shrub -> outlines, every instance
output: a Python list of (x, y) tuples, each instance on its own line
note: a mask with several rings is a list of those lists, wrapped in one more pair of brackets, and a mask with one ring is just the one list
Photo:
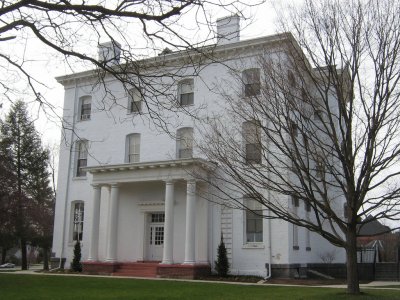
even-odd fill
[(71, 264), (71, 269), (76, 272), (82, 272), (81, 255), (81, 246), (79, 241), (77, 241), (74, 247), (74, 255), (73, 260)]
[(217, 259), (215, 262), (215, 269), (218, 275), (222, 277), (226, 277), (229, 271), (229, 263), (227, 255), (227, 250), (223, 241), (223, 236), (221, 233), (221, 239), (220, 243), (218, 247), (218, 252)]

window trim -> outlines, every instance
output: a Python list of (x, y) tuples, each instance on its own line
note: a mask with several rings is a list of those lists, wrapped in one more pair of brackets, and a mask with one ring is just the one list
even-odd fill
[[(83, 236), (85, 220), (85, 202), (82, 200), (75, 200), (71, 202), (71, 208), (70, 206), (71, 211), (70, 220), (70, 232), (69, 239), (70, 243), (74, 243), (78, 241), (75, 238), (75, 224), (77, 223), (81, 224), (76, 226), (82, 227), (81, 228), (81, 232), (77, 231), (80, 236), (79, 241), (80, 242), (84, 241), (83, 240)], [(76, 222), (75, 220), (75, 216), (76, 206), (78, 205), (82, 206), (80, 211), (82, 215), (80, 219)]]
[[(74, 177), (77, 178), (85, 178), (87, 177), (87, 173), (86, 171), (82, 171), (79, 169), (86, 167), (87, 167), (88, 153), (89, 144), (87, 140), (83, 139), (82, 140), (78, 140), (76, 141), (75, 150), (75, 156), (76, 154), (75, 160), (75, 164)], [(86, 151), (82, 153), (81, 152), (81, 145), (85, 146)], [(82, 154), (85, 153), (85, 158), (81, 158), (81, 154)], [(84, 160), (84, 165), (81, 165), (81, 161), (82, 163)]]
[[(128, 163), (136, 163), (140, 162), (141, 136), (141, 134), (139, 133), (131, 133), (126, 136), (126, 141), (125, 162)], [(132, 153), (131, 152), (131, 138), (137, 138), (138, 140), (138, 152)], [(130, 157), (133, 156), (137, 155), (137, 161), (131, 161)]]
[[(193, 127), (182, 127), (177, 130), (176, 143), (176, 155), (177, 159), (186, 159), (193, 158), (193, 152), (194, 136), (194, 132)], [(187, 132), (190, 137), (186, 140), (180, 136), (184, 133)], [(187, 155), (182, 155), (182, 154), (187, 152)]]
[[(259, 248), (263, 246), (264, 240), (264, 220), (263, 213), (262, 204), (260, 203), (250, 195), (244, 195), (243, 198), (243, 204), (245, 209), (243, 211), (243, 242), (244, 248)], [(249, 213), (254, 217), (250, 219), (255, 222), (254, 226), (256, 231), (249, 232), (248, 228)], [(261, 225), (261, 232), (257, 232), (257, 227)], [(249, 240), (249, 234), (253, 234), (252, 240)], [(261, 240), (256, 240), (258, 236)], [(262, 224), (258, 224), (259, 221)], [(256, 235), (259, 234), (259, 236)]]
[[(260, 131), (261, 123), (256, 120), (250, 120), (242, 123), (242, 134), (244, 153), (244, 160), (246, 164), (262, 164), (262, 154), (261, 133), (261, 129)], [(248, 135), (248, 132), (255, 133), (253, 136)]]
[(253, 67), (255, 68), (249, 68), (242, 71), (243, 92), (243, 96), (247, 98), (250, 97), (255, 97), (260, 95), (261, 93), (261, 73), (260, 68)]
[[(129, 89), (127, 93), (128, 99), (128, 113), (131, 114), (142, 114), (143, 106), (143, 98), (142, 91), (139, 89), (134, 87), (134, 88)], [(138, 96), (139, 100), (135, 101), (135, 97), (133, 96)], [(138, 108), (136, 109), (138, 110), (133, 110), (134, 107)], [(135, 103), (139, 103), (140, 104), (135, 104)]]
[[(186, 78), (188, 79), (184, 79), (178, 82), (178, 93), (177, 98), (179, 106), (184, 107), (194, 105), (194, 79), (192, 78)], [(185, 92), (185, 94), (182, 90), (184, 85), (186, 85), (190, 86), (190, 92)], [(188, 99), (185, 99), (185, 101), (183, 101), (182, 96), (183, 96), (186, 95)]]
[[(84, 95), (86, 96), (81, 96), (79, 99), (78, 117), (78, 121), (89, 121), (91, 120), (92, 110), (92, 96), (88, 95)], [(89, 113), (84, 113), (84, 105), (90, 105), (90, 108), (85, 108), (85, 109), (89, 111)], [(90, 103), (88, 104), (84, 104), (84, 101), (90, 101)]]

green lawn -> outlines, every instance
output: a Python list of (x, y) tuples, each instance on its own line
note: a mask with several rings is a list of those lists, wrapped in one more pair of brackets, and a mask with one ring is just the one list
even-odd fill
[(342, 289), (299, 287), (253, 286), (234, 285), (213, 283), (166, 281), (107, 278), (36, 275), (6, 274), (0, 274), (0, 299), (10, 299), (14, 300), (25, 299), (50, 299), (54, 300), (71, 299), (76, 300), (83, 299), (87, 300), (94, 299), (116, 299), (120, 300), (127, 299), (188, 299), (192, 300), (201, 299), (238, 299), (242, 300), (249, 299), (253, 300), (260, 299), (283, 299), (287, 300), (298, 299), (321, 299), (325, 300), (334, 299), (400, 299), (400, 291), (367, 290), (361, 297), (348, 297)]

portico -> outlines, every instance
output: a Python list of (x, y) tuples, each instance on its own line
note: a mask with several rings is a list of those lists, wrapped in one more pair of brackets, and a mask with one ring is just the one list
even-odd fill
[[(208, 201), (204, 199), (207, 184), (195, 178), (203, 178), (214, 167), (211, 163), (198, 159), (183, 159), (170, 161), (127, 164), (99, 167), (88, 167), (87, 171), (92, 174), (92, 192), (93, 198), (89, 221), (91, 236), (89, 240), (89, 254), (84, 263), (84, 271), (95, 273), (112, 273), (116, 271), (121, 263), (140, 261), (160, 261), (161, 276), (168, 276), (165, 271), (174, 268), (183, 269), (187, 274), (187, 268), (209, 267), (208, 230)], [(135, 244), (135, 248), (130, 251), (124, 249), (124, 245)]]

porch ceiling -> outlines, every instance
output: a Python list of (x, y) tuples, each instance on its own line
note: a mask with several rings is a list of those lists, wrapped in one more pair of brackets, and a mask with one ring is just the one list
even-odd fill
[(151, 181), (188, 179), (207, 178), (207, 174), (216, 168), (215, 164), (203, 159), (196, 158), (194, 159), (184, 159), (163, 161), (128, 163), (114, 165), (92, 166), (85, 168), (85, 170), (93, 175), (92, 183), (100, 184)]

